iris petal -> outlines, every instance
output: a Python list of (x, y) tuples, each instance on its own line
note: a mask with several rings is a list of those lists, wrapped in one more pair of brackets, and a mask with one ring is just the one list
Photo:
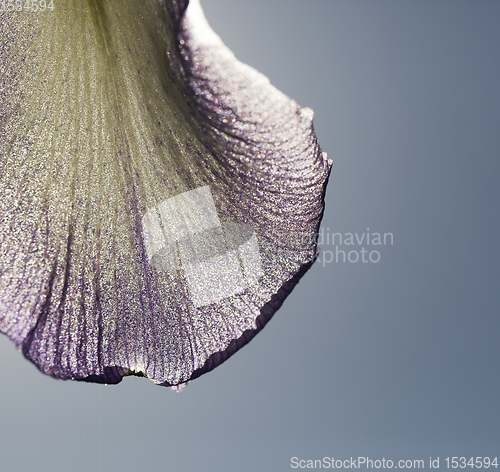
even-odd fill
[(127, 374), (143, 375), (161, 385), (178, 386), (216, 367), (247, 342), (266, 324), (316, 257), (315, 236), (322, 216), (325, 190), (331, 164), (319, 147), (312, 126), (312, 113), (275, 89), (263, 75), (237, 61), (207, 24), (198, 1), (188, 2), (70, 0), (44, 13), (0, 13), (0, 192), (0, 328), (41, 371), (58, 378), (117, 383)]

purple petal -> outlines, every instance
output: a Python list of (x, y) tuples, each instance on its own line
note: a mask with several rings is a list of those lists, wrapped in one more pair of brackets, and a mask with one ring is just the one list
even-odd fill
[(161, 385), (180, 385), (216, 367), (252, 338), (264, 326), (314, 260), (317, 252), (315, 238), (322, 215), (325, 189), (331, 165), (319, 148), (312, 126), (312, 113), (275, 89), (263, 75), (238, 62), (209, 27), (196, 0), (184, 14), (184, 2), (121, 2), (117, 8), (108, 3), (74, 1), (42, 14), (0, 14), (0, 186), (3, 196), (0, 208), (0, 327), (41, 371), (58, 378), (118, 383), (124, 375), (143, 375)]

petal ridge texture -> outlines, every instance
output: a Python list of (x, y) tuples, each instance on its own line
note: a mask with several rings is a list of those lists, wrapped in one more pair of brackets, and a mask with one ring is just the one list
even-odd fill
[(312, 113), (274, 88), (264, 76), (237, 61), (206, 22), (198, 1), (167, 1), (69, 0), (55, 4), (54, 12), (0, 12), (0, 328), (41, 371), (56, 378), (118, 384), (125, 375), (141, 375), (167, 387), (181, 385), (216, 367), (252, 338), (264, 326), (316, 258), (316, 237), (324, 206), (324, 196), (331, 164), (318, 145), (312, 126)]

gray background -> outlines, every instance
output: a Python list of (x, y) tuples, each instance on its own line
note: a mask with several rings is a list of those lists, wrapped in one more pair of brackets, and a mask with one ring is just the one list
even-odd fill
[(290, 457), (308, 458), (367, 456), (373, 459), (425, 459), (450, 456), (500, 456), (499, 335), (500, 60), (500, 2), (493, 0), (464, 1), (346, 0), (203, 0), (208, 21), (239, 58), (267, 75), (273, 84), (303, 105), (315, 109), (315, 127), (322, 147), (335, 162), (328, 191), (324, 227), (336, 232), (393, 232), (395, 244), (381, 247), (379, 263), (319, 263), (309, 272), (263, 332), (225, 364), (190, 384), (181, 395), (140, 378), (127, 378), (117, 387), (57, 381), (42, 375), (13, 348), (4, 336), (0, 336), (0, 470), (107, 471), (163, 470), (195, 471), (290, 471)]

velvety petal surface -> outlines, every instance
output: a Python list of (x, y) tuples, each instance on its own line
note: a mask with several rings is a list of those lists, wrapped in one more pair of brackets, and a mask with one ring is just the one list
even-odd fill
[(0, 328), (39, 369), (53, 377), (115, 383), (128, 374), (143, 375), (161, 385), (179, 385), (217, 366), (254, 336), (264, 326), (317, 255), (315, 236), (322, 216), (325, 188), (331, 165), (319, 148), (312, 126), (312, 113), (275, 89), (263, 75), (237, 61), (209, 27), (197, 2), (168, 1), (69, 0), (56, 3), (54, 11), (0, 13)]

